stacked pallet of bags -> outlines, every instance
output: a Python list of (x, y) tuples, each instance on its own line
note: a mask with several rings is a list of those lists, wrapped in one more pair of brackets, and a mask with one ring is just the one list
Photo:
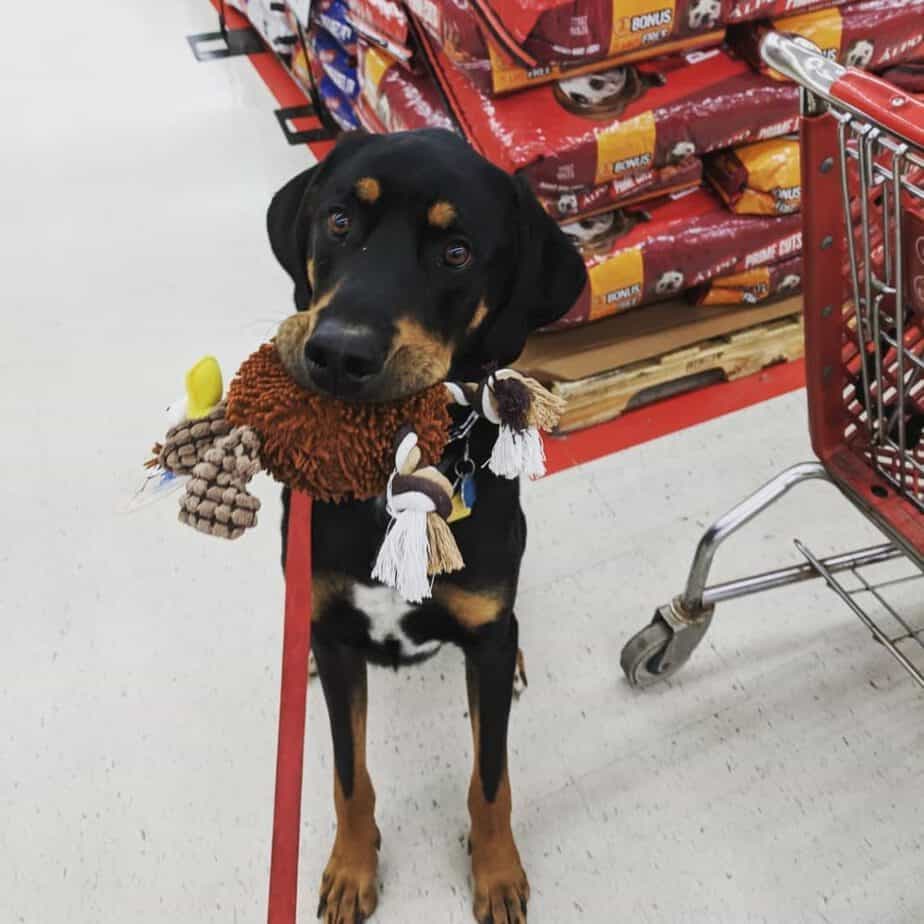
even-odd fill
[[(333, 8), (351, 31), (356, 91), (350, 98), (354, 121), (374, 132), (444, 126), (461, 132), (478, 151), (505, 170), (523, 174), (584, 256), (590, 279), (589, 289), (558, 326), (574, 326), (681, 294), (697, 304), (751, 304), (799, 289), (802, 276), (797, 87), (763, 68), (757, 48), (769, 29), (791, 32), (817, 44), (828, 57), (919, 81), (924, 53), (924, 0), (865, 0), (850, 4), (794, 0), (456, 0), (322, 0), (312, 11), (311, 35), (321, 28), (345, 46), (323, 17)], [(309, 39), (307, 66), (323, 72), (323, 45)]]
[[(797, 255), (802, 245), (798, 211), (757, 215), (734, 211), (704, 180), (704, 158), (733, 146), (785, 136), (798, 128), (798, 90), (760, 73), (723, 43), (730, 10), (728, 0), (640, 0), (622, 5), (596, 0), (494, 2), (490, 9), (483, 3), (437, 3), (437, 13), (419, 0), (407, 0), (421, 35), (421, 47), (456, 119), (473, 145), (502, 168), (526, 175), (549, 213), (558, 219), (585, 259), (591, 281), (587, 291), (558, 326), (582, 324), (688, 292), (690, 297), (705, 303), (752, 302), (756, 288), (735, 278)], [(729, 285), (705, 291), (710, 280), (731, 276)]]

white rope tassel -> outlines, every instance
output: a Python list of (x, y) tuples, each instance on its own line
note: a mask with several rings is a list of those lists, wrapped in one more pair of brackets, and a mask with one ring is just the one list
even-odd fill
[(435, 509), (431, 499), (424, 494), (414, 491), (405, 492), (393, 497), (390, 480), (387, 492), (387, 509), (392, 519), (377, 557), (372, 573), (372, 578), (395, 589), (408, 603), (418, 603), (431, 595), (431, 584), (428, 573), (429, 545), (427, 531), (427, 514)]
[(544, 447), (541, 436), (535, 427), (529, 427), (523, 431), (516, 431), (508, 426), (501, 426), (489, 462), (489, 468), (496, 475), (510, 479), (524, 475), (532, 479), (543, 477), (546, 472)]

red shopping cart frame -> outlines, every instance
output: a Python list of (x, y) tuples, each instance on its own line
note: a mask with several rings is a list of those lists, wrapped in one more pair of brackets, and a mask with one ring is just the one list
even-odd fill
[[(847, 294), (843, 269), (847, 259), (843, 203), (840, 185), (838, 124), (833, 114), (803, 116), (801, 128), (802, 152), (804, 295), (806, 335), (806, 379), (812, 447), (833, 478), (859, 508), (917, 560), (924, 558), (924, 516), (879, 475), (861, 454), (847, 444), (845, 434), (849, 422), (843, 393), (848, 381), (842, 357), (844, 326), (842, 307)], [(924, 105), (910, 98), (899, 107), (891, 102), (903, 96), (875, 77), (850, 72), (831, 92), (843, 91), (844, 102), (866, 113), (875, 121), (924, 140)], [(920, 121), (913, 123), (906, 121), (909, 114)]]

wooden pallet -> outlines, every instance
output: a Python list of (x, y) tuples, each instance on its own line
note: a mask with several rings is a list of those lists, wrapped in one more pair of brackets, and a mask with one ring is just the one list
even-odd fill
[(791, 314), (638, 361), (572, 381), (549, 381), (550, 388), (569, 402), (559, 428), (561, 434), (610, 420), (630, 409), (721, 381), (731, 380), (757, 372), (773, 364), (800, 358), (803, 354), (803, 328), (801, 314)]

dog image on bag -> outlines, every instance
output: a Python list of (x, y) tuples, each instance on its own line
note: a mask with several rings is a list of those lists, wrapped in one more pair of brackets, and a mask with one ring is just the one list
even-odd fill
[(849, 67), (854, 67), (860, 69), (866, 69), (872, 60), (875, 52), (875, 47), (872, 41), (865, 39), (859, 39), (851, 44), (845, 56), (844, 63)]
[(557, 204), (558, 214), (563, 217), (577, 214), (579, 207), (579, 201), (577, 195), (572, 193), (563, 193), (558, 197)]
[[(478, 155), (453, 131), (433, 129), (388, 135), (344, 134), (326, 159), (290, 180), (273, 198), (266, 218), (272, 251), (294, 284), (295, 319), (276, 348), (300, 371), (299, 384), (342, 401), (380, 402), (402, 399), (444, 381), (475, 381), (518, 358), (530, 332), (559, 320), (581, 295), (587, 280), (583, 260), (522, 178), (510, 176)], [(507, 731), (518, 661), (517, 583), (527, 535), (518, 480), (498, 477), (486, 465), (498, 432), (488, 420), (470, 421), (467, 407), (452, 410), (456, 435), (433, 465), (451, 479), (464, 463), (468, 489), (459, 495), (466, 514), (450, 525), (465, 567), (434, 579), (431, 597), (414, 606), (369, 577), (388, 524), (385, 496), (362, 502), (312, 504), (312, 648), (329, 715), (332, 736), (336, 834), (320, 887), (319, 918), (326, 924), (358, 924), (374, 913), (378, 899), (379, 832), (371, 768), (366, 763), (367, 663), (396, 669), (429, 659), (445, 644), (462, 651), (474, 754), (468, 792), (473, 913), (479, 924), (525, 924), (530, 889), (511, 827), (511, 767), (507, 752)], [(290, 494), (284, 490), (282, 536), (285, 565)], [(447, 862), (455, 835), (447, 835)]]
[(629, 65), (612, 68), (599, 73), (573, 77), (558, 81), (554, 86), (554, 97), (568, 112), (594, 119), (609, 119), (621, 114), (629, 104), (641, 98), (649, 88), (663, 85), (664, 81), (660, 74), (642, 73), (635, 67)]
[(664, 296), (680, 292), (684, 286), (684, 277), (682, 273), (676, 270), (670, 270), (662, 273), (655, 284), (655, 293), (660, 296)]
[(671, 148), (669, 156), (669, 160), (671, 164), (676, 164), (695, 154), (696, 148), (693, 142), (684, 140), (676, 143)]
[(687, 18), (689, 29), (694, 30), (712, 29), (718, 25), (721, 17), (721, 0), (695, 0), (688, 9)]
[(609, 251), (615, 239), (627, 233), (646, 217), (643, 212), (618, 209), (599, 215), (582, 219), (563, 226), (563, 232), (585, 258), (600, 253)]

